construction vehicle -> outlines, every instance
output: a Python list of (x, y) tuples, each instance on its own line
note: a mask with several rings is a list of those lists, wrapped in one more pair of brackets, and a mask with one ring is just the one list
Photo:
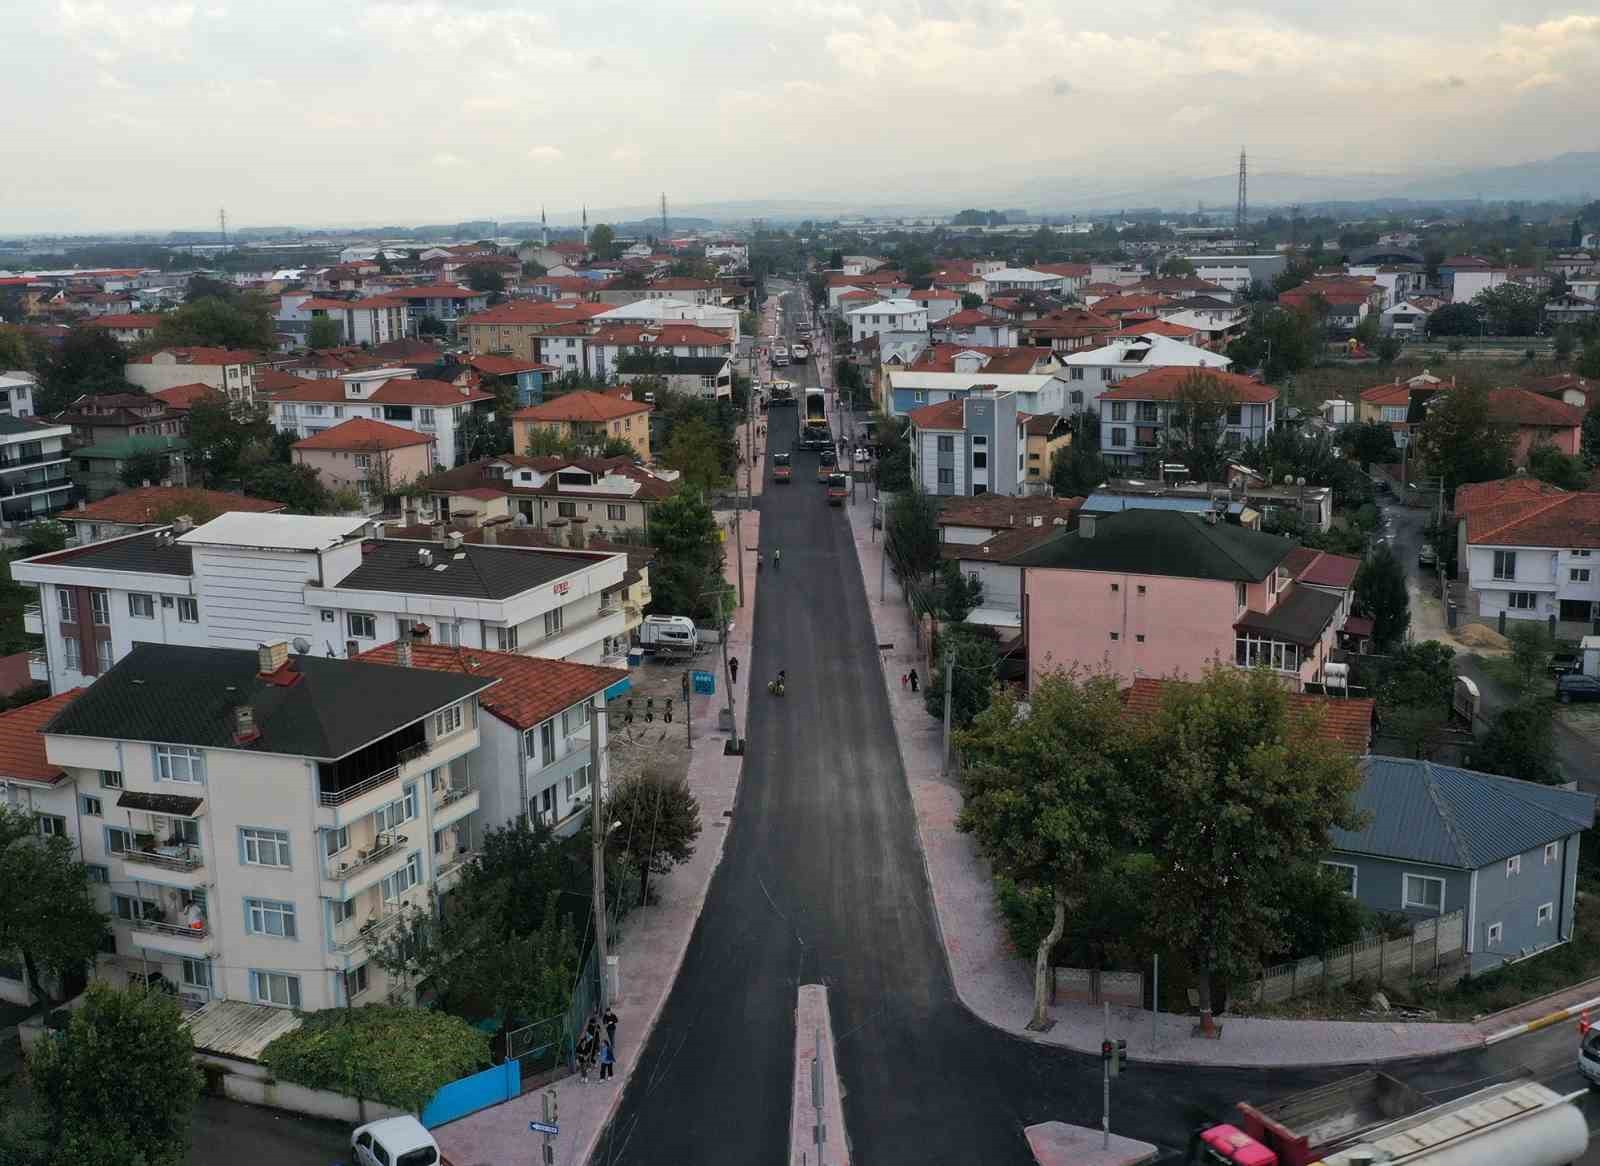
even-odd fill
[(832, 473), (827, 477), (826, 488), (826, 497), (829, 504), (836, 507), (842, 506), (849, 491), (849, 487), (846, 475), (841, 473)]
[(788, 405), (795, 405), (797, 402), (794, 391), (795, 386), (791, 381), (779, 379), (769, 383), (768, 388), (770, 404), (775, 406)]
[(817, 479), (819, 483), (826, 484), (832, 474), (836, 472), (837, 458), (830, 445), (822, 449), (819, 455), (819, 463), (817, 471)]
[(774, 482), (790, 483), (792, 476), (791, 454), (786, 453), (775, 453), (773, 457), (773, 472)]
[(699, 645), (698, 631), (692, 619), (686, 616), (664, 616), (652, 615), (645, 617), (639, 629), (640, 646), (644, 651), (663, 657), (681, 657), (692, 656), (697, 652)]
[(790, 351), (786, 344), (779, 343), (773, 347), (769, 364), (773, 367), (784, 367), (790, 363)]
[(1238, 1103), (1239, 1124), (1221, 1123), (1198, 1130), (1191, 1142), (1190, 1163), (1208, 1166), (1562, 1166), (1583, 1156), (1588, 1142), (1587, 1122), (1573, 1101), (1582, 1094), (1564, 1096), (1526, 1077), (1488, 1087), (1445, 1103), (1430, 1105), (1422, 1094), (1382, 1072), (1370, 1071), (1260, 1106)]

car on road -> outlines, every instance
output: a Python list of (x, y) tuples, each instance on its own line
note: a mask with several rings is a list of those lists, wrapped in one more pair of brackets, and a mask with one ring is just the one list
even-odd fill
[(1600, 1089), (1600, 1026), (1590, 1025), (1584, 1033), (1580, 1046), (1578, 1065), (1580, 1072), (1587, 1080), (1592, 1088)]
[(415, 1116), (405, 1115), (378, 1120), (362, 1125), (351, 1133), (352, 1152), (358, 1166), (434, 1166), (444, 1161), (432, 1136)]
[(1438, 560), (1437, 553), (1432, 544), (1424, 543), (1419, 550), (1418, 559), (1419, 568), (1426, 570), (1431, 570), (1435, 568)]
[(792, 359), (796, 362), (802, 363), (809, 359), (810, 353), (806, 344), (797, 341), (791, 348)]
[(774, 453), (773, 458), (773, 474), (775, 482), (790, 482), (792, 478), (791, 454), (785, 453)]
[(790, 362), (790, 351), (787, 345), (778, 344), (773, 347), (770, 363), (774, 367), (780, 367), (787, 366)]
[(1577, 673), (1569, 673), (1556, 677), (1556, 696), (1558, 701), (1563, 704), (1575, 702), (1592, 701), (1600, 701), (1600, 679)]

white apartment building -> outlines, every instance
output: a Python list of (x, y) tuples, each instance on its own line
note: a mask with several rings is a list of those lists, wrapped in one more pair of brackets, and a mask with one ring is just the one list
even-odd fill
[(1467, 580), (1479, 616), (1488, 619), (1557, 621), (1587, 624), (1600, 617), (1600, 495), (1587, 492), (1566, 493), (1523, 479), (1487, 505), (1473, 504), (1462, 508), (1460, 522)]
[(1064, 413), (1073, 414), (1094, 409), (1101, 393), (1124, 378), (1167, 367), (1227, 369), (1233, 362), (1222, 354), (1153, 333), (1141, 336), (1116, 336), (1099, 347), (1068, 353), (1059, 357), (1063, 368), (1059, 374), (1067, 383), (1067, 398)]
[(736, 346), (741, 336), (738, 310), (707, 303), (697, 304), (677, 298), (644, 299), (614, 307), (594, 315), (591, 321), (594, 327), (599, 328), (614, 324), (641, 326), (659, 326), (670, 323), (687, 323), (724, 334)]
[(852, 344), (885, 332), (926, 332), (928, 328), (928, 309), (923, 305), (906, 299), (893, 299), (864, 305), (847, 311), (844, 315), (849, 327)]
[(446, 467), (462, 464), (470, 455), (458, 436), (469, 413), (492, 411), (494, 394), (442, 381), (419, 378), (412, 367), (391, 367), (350, 372), (336, 377), (320, 378), (282, 391), (269, 402), (269, 417), (277, 430), (306, 438), (354, 417), (367, 417), (429, 436), (435, 441), (438, 461)]
[(668, 324), (653, 326), (634, 326), (616, 325), (602, 326), (583, 340), (588, 372), (608, 381), (616, 377), (618, 360), (626, 353), (638, 353), (661, 357), (706, 358), (730, 359), (734, 353), (733, 345), (726, 334), (690, 324)]
[(29, 417), (34, 415), (34, 392), (37, 388), (37, 379), (32, 373), (16, 370), (0, 373), (0, 416)]
[[(1098, 398), (1100, 446), (1101, 457), (1113, 463), (1137, 462), (1159, 455), (1173, 443), (1170, 427), (1183, 410), (1184, 385), (1196, 370), (1181, 368), (1153, 369), (1108, 388)], [(1228, 393), (1229, 405), (1217, 428), (1217, 443), (1231, 447), (1267, 438), (1276, 424), (1277, 390), (1238, 374), (1208, 370), (1206, 377), (1213, 386)]]
[(1045, 292), (1058, 293), (1064, 290), (1065, 281), (1061, 275), (1024, 268), (1003, 268), (981, 275), (984, 288), (983, 297), (987, 300), (997, 295), (1020, 292)]
[(46, 640), (33, 672), (56, 692), (91, 683), (141, 643), (241, 648), (283, 640), (324, 656), (352, 657), (424, 625), (432, 642), (593, 663), (626, 657), (626, 617), (619, 600), (627, 559), (619, 553), (458, 543), (458, 537), (419, 541), (371, 538), (367, 519), (230, 512), (192, 530), (164, 527), (47, 554), (13, 564), (13, 578), (39, 586), (39, 604), (26, 613), (23, 626)]
[(254, 402), (257, 365), (263, 358), (256, 352), (208, 347), (177, 347), (131, 358), (124, 368), (124, 378), (151, 393), (184, 385), (200, 383), (222, 392), (233, 402)]
[(26, 415), (7, 415), (0, 412), (0, 520), (7, 526), (24, 524), (59, 511), (69, 504), (73, 484), (69, 475), (70, 458), (66, 443), (72, 435), (72, 426), (45, 423)]
[[(345, 304), (342, 309), (344, 333), (350, 343), (375, 346), (404, 338), (409, 334), (409, 304), (406, 299), (387, 295), (381, 295)], [(340, 313), (330, 311), (329, 315), (336, 316)]]
[(99, 956), (96, 974), (115, 983), (164, 981), (196, 1004), (221, 998), (309, 1010), (384, 1001), (392, 988), (371, 953), (406, 910), (430, 910), (430, 892), (448, 890), (481, 839), (478, 695), (497, 682), (491, 677), (292, 654), (280, 643), (248, 651), (143, 644), (41, 727), (46, 762), (61, 776), (32, 803), (44, 831), (73, 837), (114, 927), (115, 948)]

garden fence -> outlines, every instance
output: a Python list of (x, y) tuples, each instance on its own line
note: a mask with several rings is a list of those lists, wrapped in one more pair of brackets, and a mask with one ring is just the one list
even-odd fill
[(1275, 1003), (1328, 988), (1364, 981), (1380, 985), (1405, 986), (1414, 976), (1425, 975), (1450, 982), (1466, 969), (1464, 912), (1458, 911), (1438, 917), (1418, 921), (1408, 935), (1393, 939), (1372, 935), (1322, 955), (1264, 969), (1260, 978), (1249, 984), (1248, 997), (1252, 1003)]

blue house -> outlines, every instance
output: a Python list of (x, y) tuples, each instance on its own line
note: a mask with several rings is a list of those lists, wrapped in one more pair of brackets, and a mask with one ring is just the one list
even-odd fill
[(1331, 853), (1322, 864), (1346, 882), (1347, 893), (1374, 910), (1425, 918), (1464, 910), (1467, 955), (1473, 972), (1482, 972), (1568, 940), (1572, 937), (1580, 835), (1595, 822), (1595, 795), (1416, 760), (1374, 756), (1362, 761), (1364, 781), (1355, 801), (1368, 822), (1360, 831), (1333, 830)]
[(466, 357), (466, 363), (481, 375), (487, 377), (514, 379), (516, 386), (517, 408), (543, 403), (546, 377), (558, 374), (560, 370), (554, 366), (505, 355), (484, 354)]

